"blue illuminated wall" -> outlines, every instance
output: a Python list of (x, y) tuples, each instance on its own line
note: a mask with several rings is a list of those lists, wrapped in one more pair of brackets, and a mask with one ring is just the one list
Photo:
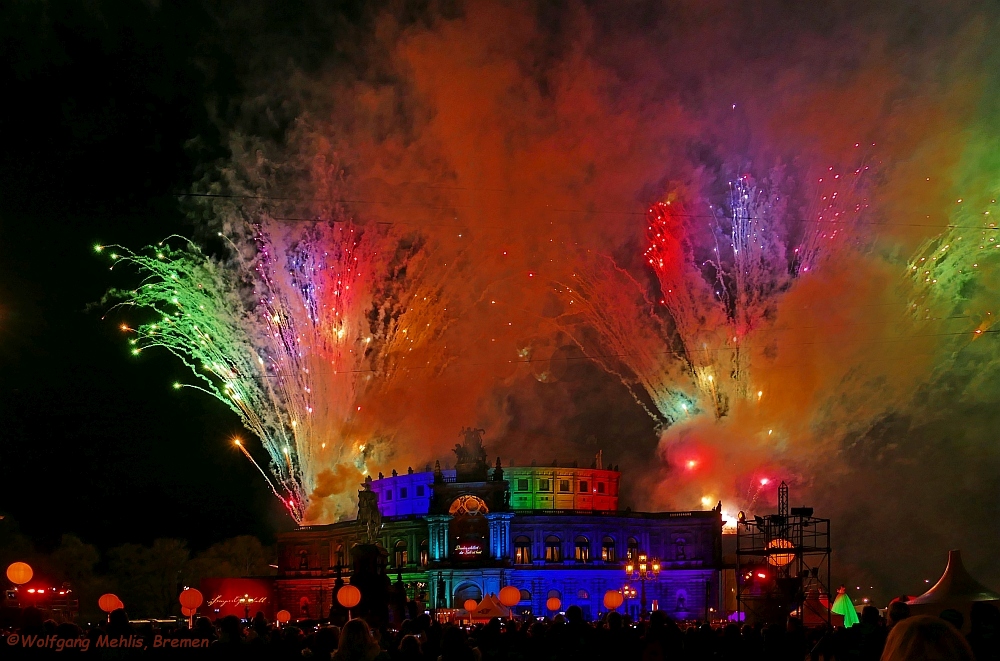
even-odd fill
[[(515, 511), (554, 510), (597, 511), (617, 511), (618, 503), (620, 472), (604, 469), (548, 466), (504, 467), (504, 479), (510, 483), (510, 508)], [(383, 517), (422, 515), (428, 513), (432, 493), (434, 474), (429, 471), (384, 476), (372, 481), (372, 490), (379, 495), (379, 507)], [(457, 471), (450, 469), (441, 471), (446, 482), (454, 483)], [(493, 469), (488, 472), (492, 478)]]
[[(409, 473), (372, 480), (372, 490), (379, 495), (378, 503), (380, 511), (383, 517), (407, 516), (412, 515), (423, 515), (428, 514), (434, 476), (433, 472), (426, 471), (417, 473)], [(446, 480), (455, 481), (455, 470), (443, 471)]]

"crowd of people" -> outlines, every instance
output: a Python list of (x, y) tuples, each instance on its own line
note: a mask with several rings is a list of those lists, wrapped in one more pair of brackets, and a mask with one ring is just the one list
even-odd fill
[(494, 620), (471, 627), (438, 623), (425, 614), (404, 622), (396, 629), (373, 630), (365, 620), (356, 618), (339, 627), (325, 622), (302, 622), (276, 627), (260, 613), (247, 622), (231, 615), (220, 619), (196, 618), (192, 627), (130, 621), (123, 610), (114, 611), (107, 622), (84, 629), (74, 624), (42, 620), (40, 611), (26, 610), (19, 627), (3, 633), (7, 643), (0, 658), (32, 658), (62, 654), (81, 654), (111, 659), (193, 656), (234, 660), (316, 661), (584, 661), (592, 659), (658, 661), (664, 660), (775, 661), (831, 660), (842, 661), (1000, 661), (1000, 612), (993, 604), (981, 603), (972, 606), (968, 636), (960, 633), (965, 623), (959, 611), (944, 611), (940, 617), (910, 616), (906, 603), (896, 602), (884, 618), (875, 607), (865, 607), (858, 624), (850, 628), (806, 628), (793, 616), (783, 625), (677, 623), (660, 610), (637, 623), (612, 611), (597, 622), (587, 622), (578, 606), (549, 620)]

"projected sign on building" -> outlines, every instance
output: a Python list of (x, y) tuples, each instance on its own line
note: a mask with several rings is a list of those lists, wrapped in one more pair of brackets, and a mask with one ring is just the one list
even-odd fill
[(454, 553), (461, 558), (469, 558), (481, 556), (483, 553), (483, 546), (478, 543), (460, 543), (455, 546)]

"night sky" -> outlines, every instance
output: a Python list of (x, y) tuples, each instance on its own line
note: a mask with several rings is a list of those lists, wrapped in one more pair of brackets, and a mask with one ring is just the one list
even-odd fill
[[(185, 190), (200, 163), (221, 153), (210, 111), (222, 108), (239, 88), (232, 60), (214, 44), (216, 24), (196, 3), (171, 3), (154, 12), (138, 2), (103, 2), (84, 6), (13, 3), (2, 10), (5, 105), (0, 116), (3, 137), (0, 227), (0, 384), (3, 426), (0, 432), (0, 509), (17, 520), (24, 531), (47, 544), (69, 531), (102, 546), (174, 535), (199, 545), (241, 533), (269, 536), (282, 518), (248, 465), (237, 460), (230, 446), (216, 441), (239, 431), (239, 420), (208, 399), (170, 389), (179, 367), (164, 354), (132, 359), (114, 322), (102, 321), (101, 295), (116, 283), (91, 246), (100, 241), (145, 245), (172, 233), (191, 233), (174, 193)], [(210, 75), (195, 62), (199, 54), (214, 65)], [(199, 148), (186, 145), (193, 137), (202, 140)]]
[[(243, 436), (263, 462), (263, 453), (232, 411), (205, 394), (171, 385), (191, 378), (181, 363), (162, 349), (134, 356), (118, 324), (142, 322), (101, 302), (107, 290), (135, 287), (135, 272), (113, 271), (94, 245), (118, 244), (137, 250), (173, 234), (191, 237), (217, 255), (216, 230), (231, 229), (220, 207), (183, 194), (272, 166), (305, 207), (321, 161), (334, 174), (343, 215), (420, 234), (451, 309), (432, 318), (442, 323), (440, 371), (413, 371), (403, 386), (365, 403), (365, 414), (390, 431), (368, 468), (378, 472), (447, 459), (463, 425), (484, 426), (505, 460), (590, 462), (597, 451), (624, 470), (623, 504), (646, 508), (693, 508), (703, 498), (740, 507), (771, 507), (774, 493), (757, 494), (761, 476), (789, 480), (794, 501), (833, 517), (841, 579), (883, 585), (887, 595), (917, 589), (941, 568), (948, 548), (962, 548), (969, 568), (998, 588), (1000, 355), (993, 325), (1000, 259), (955, 249), (918, 279), (920, 258), (992, 239), (983, 223), (1000, 192), (1000, 68), (994, 43), (1000, 16), (990, 3), (919, 2), (808, 4), (773, 0), (736, 13), (725, 2), (246, 2), (135, 2), (101, 0), (85, 3), (8, 2), (0, 12), (3, 97), (0, 124), (0, 508), (44, 549), (69, 532), (101, 547), (178, 536), (198, 548), (240, 533), (272, 538), (294, 524), (230, 439)], [(667, 420), (678, 391), (697, 398), (688, 367), (661, 357), (681, 353), (684, 315), (701, 323), (706, 342), (727, 343), (712, 290), (732, 285), (705, 277), (719, 235), (710, 223), (739, 176), (773, 185), (781, 246), (800, 245), (815, 220), (821, 177), (861, 163), (873, 168), (856, 194), (866, 215), (850, 239), (829, 249), (808, 275), (791, 259), (758, 310), (751, 396), (723, 411)], [(676, 202), (703, 307), (666, 313), (658, 288), (677, 274), (654, 273), (643, 260), (650, 204)], [(510, 362), (519, 351), (536, 358), (526, 368)], [(784, 246), (765, 258), (782, 262)]]

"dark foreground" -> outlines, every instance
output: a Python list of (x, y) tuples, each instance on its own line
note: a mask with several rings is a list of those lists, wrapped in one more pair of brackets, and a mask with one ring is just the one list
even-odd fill
[(654, 612), (648, 622), (631, 623), (614, 612), (598, 622), (586, 623), (577, 608), (550, 621), (521, 622), (496, 620), (469, 629), (437, 623), (425, 615), (404, 622), (398, 630), (372, 631), (364, 620), (356, 619), (341, 627), (323, 624), (275, 627), (260, 614), (247, 624), (232, 616), (214, 622), (199, 617), (193, 629), (148, 623), (130, 623), (122, 610), (114, 612), (109, 623), (83, 629), (72, 623), (57, 624), (26, 612), (22, 626), (5, 632), (0, 658), (51, 658), (78, 657), (119, 659), (199, 657), (204, 659), (398, 661), (513, 661), (518, 660), (584, 661), (592, 659), (657, 661), (664, 660), (800, 661), (804, 659), (873, 660), (947, 659), (985, 661), (1000, 659), (1000, 611), (988, 603), (973, 608), (967, 637), (958, 632), (964, 624), (958, 612), (944, 613), (945, 619), (925, 616), (910, 618), (904, 608), (891, 610), (887, 621), (873, 608), (866, 608), (858, 625), (849, 629), (806, 629), (793, 617), (783, 626), (677, 624), (660, 612)]

